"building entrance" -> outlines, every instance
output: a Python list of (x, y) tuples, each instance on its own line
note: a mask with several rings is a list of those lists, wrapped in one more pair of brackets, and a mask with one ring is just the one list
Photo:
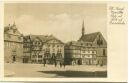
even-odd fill
[(13, 62), (17, 61), (16, 60), (16, 56), (13, 56)]
[(78, 65), (82, 65), (82, 59), (78, 59)]
[(12, 61), (13, 63), (16, 62), (16, 50), (12, 50)]
[(28, 63), (28, 58), (24, 57), (26, 58), (23, 58), (23, 63)]

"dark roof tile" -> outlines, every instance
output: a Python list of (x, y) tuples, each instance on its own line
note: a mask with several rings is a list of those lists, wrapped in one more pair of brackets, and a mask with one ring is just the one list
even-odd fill
[(96, 32), (94, 33), (86, 34), (83, 36), (81, 36), (81, 37), (78, 41), (91, 42), (93, 42), (96, 38), (99, 33), (100, 35), (100, 32)]
[(33, 41), (36, 37), (37, 38), (41, 39), (42, 42), (46, 42), (53, 39), (60, 41), (62, 44), (63, 42), (52, 35), (29, 35), (31, 40)]

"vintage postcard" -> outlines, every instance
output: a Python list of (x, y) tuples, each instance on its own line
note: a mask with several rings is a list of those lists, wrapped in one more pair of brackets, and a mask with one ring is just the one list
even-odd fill
[(53, 2), (27, 2), (17, 1), (11, 2), (7, 1), (2, 3), (3, 13), (3, 18), (2, 34), (3, 38), (2, 39), (3, 43), (2, 48), (2, 59), (1, 63), (2, 67), (2, 80), (16, 81), (22, 81), (26, 80), (31, 81), (48, 81), (58, 79), (62, 81), (66, 80), (73, 81), (68, 79), (78, 80), (91, 81), (97, 80), (95, 81), (126, 81), (126, 72), (122, 72), (126, 70), (126, 58), (124, 58), (127, 54), (126, 50), (128, 44), (124, 40), (126, 33), (128, 25), (127, 24), (128, 3), (124, 3), (118, 2), (117, 3), (111, 2), (99, 2), (95, 1), (91, 2), (84, 1), (72, 2), (74, 1), (68, 2), (61, 2), (57, 1)]

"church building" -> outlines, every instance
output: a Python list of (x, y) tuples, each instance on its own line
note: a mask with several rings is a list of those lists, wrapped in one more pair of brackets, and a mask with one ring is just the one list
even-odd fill
[(68, 42), (65, 46), (65, 60), (68, 60), (67, 62), (69, 63), (67, 64), (76, 64), (83, 65), (81, 64), (88, 65), (106, 65), (107, 63), (107, 43), (102, 34), (100, 33), (102, 32), (97, 32), (86, 34), (88, 33), (85, 33), (84, 21), (83, 20), (82, 29), (82, 34), (80, 38), (79, 37), (78, 41), (70, 43), (69, 45)]

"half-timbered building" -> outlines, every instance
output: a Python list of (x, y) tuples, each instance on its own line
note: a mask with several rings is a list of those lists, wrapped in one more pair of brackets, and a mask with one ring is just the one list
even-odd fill
[(82, 35), (79, 39), (78, 41), (74, 42), (67, 43), (65, 46), (65, 59), (68, 61), (65, 61), (69, 64), (78, 64), (93, 65), (106, 65), (107, 63), (107, 43), (103, 36), (100, 32), (96, 32), (87, 34), (85, 34), (84, 28), (84, 24), (83, 22), (82, 31)]
[(106, 65), (107, 61), (107, 44), (105, 40), (100, 32), (96, 32), (94, 33), (86, 34), (77, 41), (80, 42), (84, 47), (85, 48), (81, 51), (82, 53), (83, 64), (86, 64), (91, 65), (89, 64), (98, 65)]
[[(106, 65), (107, 63), (107, 43), (103, 36), (100, 32), (97, 32), (86, 34), (84, 30), (84, 22), (83, 24), (82, 31), (82, 35), (78, 41), (79, 42), (85, 47), (85, 50), (83, 50), (83, 54), (81, 55), (83, 55), (82, 60), (83, 58), (82, 62), (83, 60), (83, 64), (87, 64), (102, 65)], [(88, 56), (88, 60), (87, 58)], [(84, 54), (85, 53), (87, 54)]]
[(32, 49), (31, 50), (32, 44), (30, 37), (31, 36), (24, 36), (23, 39), (23, 63), (27, 63), (31, 61), (30, 58), (31, 60), (31, 55), (30, 57), (31, 53)]
[[(63, 60), (64, 56), (64, 43), (60, 41), (60, 40), (56, 38), (52, 35), (30, 35), (25, 37), (24, 45), (25, 45), (24, 48), (25, 46), (24, 50), (25, 48), (26, 50), (26, 45), (30, 45), (29, 48), (30, 49), (32, 50), (29, 52), (29, 58), (30, 62), (35, 63), (43, 63), (45, 58), (46, 62), (47, 63), (52, 64), (54, 59), (57, 61), (55, 62), (60, 62), (58, 61)], [(26, 55), (26, 52), (24, 52), (24, 55)], [(31, 41), (29, 42), (25, 42), (26, 41)], [(26, 44), (27, 43), (29, 44)]]

